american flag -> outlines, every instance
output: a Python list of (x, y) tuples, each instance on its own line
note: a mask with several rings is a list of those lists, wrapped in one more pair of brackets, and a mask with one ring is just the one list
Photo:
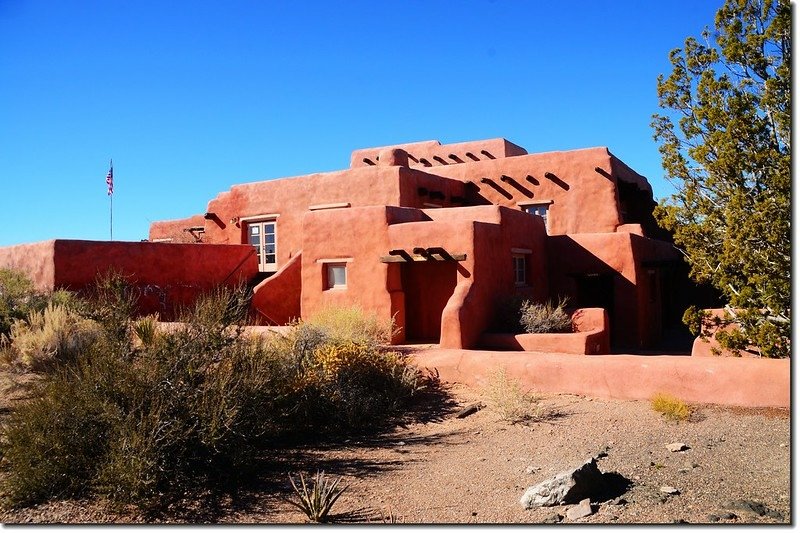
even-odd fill
[(110, 167), (106, 177), (106, 183), (108, 187), (108, 193), (107, 193), (110, 197), (113, 193), (113, 160), (110, 164)]

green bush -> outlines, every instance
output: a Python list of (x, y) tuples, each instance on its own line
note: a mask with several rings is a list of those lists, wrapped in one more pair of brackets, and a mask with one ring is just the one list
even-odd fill
[(520, 322), (526, 333), (554, 333), (571, 332), (573, 329), (571, 317), (565, 310), (566, 303), (566, 299), (561, 299), (558, 303), (553, 304), (549, 301), (543, 304), (533, 303), (526, 301), (522, 304)]

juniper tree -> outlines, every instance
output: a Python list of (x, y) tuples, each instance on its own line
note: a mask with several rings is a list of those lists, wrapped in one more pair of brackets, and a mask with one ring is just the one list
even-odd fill
[[(666, 114), (654, 114), (652, 123), (667, 178), (678, 191), (657, 206), (655, 214), (660, 224), (674, 233), (674, 239), (690, 265), (690, 275), (698, 282), (709, 283), (719, 289), (727, 303), (726, 320), (739, 324), (739, 331), (718, 337), (724, 348), (740, 348), (754, 344), (764, 357), (788, 357), (791, 313), (790, 294), (791, 245), (790, 241), (791, 133), (791, 9), (788, 0), (727, 0), (716, 14), (713, 32), (706, 28), (699, 39), (688, 37), (683, 47), (671, 51), (672, 73), (657, 77), (659, 106)], [(697, 329), (698, 312), (690, 308), (683, 320)]]

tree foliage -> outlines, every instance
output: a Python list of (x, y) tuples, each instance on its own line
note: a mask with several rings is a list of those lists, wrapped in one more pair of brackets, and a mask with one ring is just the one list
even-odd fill
[(753, 347), (769, 358), (789, 355), (791, 245), (790, 241), (791, 135), (791, 9), (788, 0), (727, 0), (716, 15), (713, 32), (706, 28), (699, 39), (688, 37), (683, 47), (671, 51), (672, 74), (658, 77), (659, 106), (666, 114), (655, 114), (652, 122), (667, 177), (678, 191), (656, 208), (655, 216), (662, 226), (674, 232), (675, 242), (683, 251), (696, 281), (714, 285), (728, 302), (726, 318), (739, 326), (720, 339), (725, 348)]

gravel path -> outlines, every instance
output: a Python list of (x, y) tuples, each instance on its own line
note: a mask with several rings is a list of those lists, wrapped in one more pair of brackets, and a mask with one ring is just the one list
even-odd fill
[[(545, 420), (524, 425), (505, 422), (489, 407), (462, 419), (454, 417), (458, 407), (486, 399), (478, 391), (453, 387), (451, 405), (425, 422), (416, 422), (369, 441), (349, 440), (336, 446), (303, 448), (274, 455), (279, 467), (263, 474), (263, 488), (211, 508), (201, 503), (189, 503), (180, 515), (144, 518), (129, 510), (110, 511), (102, 502), (59, 502), (0, 514), (2, 522), (219, 522), (272, 523), (305, 522), (303, 515), (280, 498), (288, 495), (287, 472), (301, 470), (312, 473), (319, 469), (343, 478), (348, 488), (333, 510), (340, 522), (471, 523), (538, 523), (554, 520), (566, 521), (567, 505), (525, 511), (518, 501), (526, 489), (605, 450), (608, 455), (597, 460), (603, 473), (615, 472), (630, 485), (613, 500), (593, 503), (593, 515), (576, 520), (582, 523), (710, 523), (786, 523), (790, 521), (790, 418), (787, 410), (748, 410), (698, 406), (690, 422), (674, 423), (663, 420), (645, 401), (594, 400), (571, 395), (555, 395), (541, 399), (541, 405), (552, 415)], [(671, 453), (666, 444), (684, 442), (690, 449)], [(678, 489), (676, 496), (660, 492), (663, 485)], [(754, 511), (741, 504), (725, 505), (738, 500), (750, 501)]]

